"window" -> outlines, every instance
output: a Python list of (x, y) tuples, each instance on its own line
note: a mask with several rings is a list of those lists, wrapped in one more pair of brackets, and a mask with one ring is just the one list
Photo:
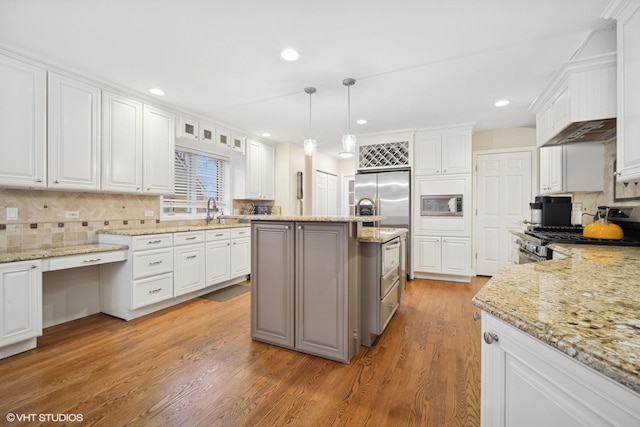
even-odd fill
[(167, 218), (185, 219), (194, 218), (203, 218), (206, 214), (206, 203), (209, 198), (214, 198), (219, 210), (226, 209), (229, 205), (228, 192), (229, 160), (209, 154), (197, 153), (184, 150), (175, 150), (175, 191), (173, 196), (165, 196), (162, 201), (163, 215)]

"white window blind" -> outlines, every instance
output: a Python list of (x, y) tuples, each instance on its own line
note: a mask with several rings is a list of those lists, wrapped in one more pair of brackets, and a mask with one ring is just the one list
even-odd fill
[(173, 196), (164, 196), (163, 201), (163, 212), (165, 216), (188, 217), (203, 217), (206, 213), (206, 202), (211, 196), (215, 199), (219, 210), (226, 209), (229, 203), (228, 198), (228, 192), (229, 160), (209, 155), (199, 154), (185, 151), (175, 150), (175, 191)]

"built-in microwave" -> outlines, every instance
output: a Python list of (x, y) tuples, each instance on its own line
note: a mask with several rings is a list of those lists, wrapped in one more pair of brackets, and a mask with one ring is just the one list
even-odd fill
[(440, 194), (438, 195), (420, 195), (420, 212), (421, 216), (463, 216), (463, 194), (447, 194), (449, 195)]

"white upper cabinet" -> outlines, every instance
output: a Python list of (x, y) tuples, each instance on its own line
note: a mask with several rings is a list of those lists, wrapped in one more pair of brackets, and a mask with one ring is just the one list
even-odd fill
[(245, 138), (241, 136), (237, 135), (232, 135), (231, 138), (231, 148), (236, 151), (240, 152), (244, 154), (245, 150)]
[(617, 131), (617, 181), (622, 182), (636, 182), (640, 180), (640, 2), (629, 0), (624, 0), (614, 3), (608, 17), (612, 17), (617, 20), (618, 72), (618, 108)]
[(540, 194), (552, 194), (566, 192), (596, 192), (604, 190), (604, 169), (605, 149), (602, 143), (581, 143), (561, 146), (540, 147)]
[(229, 132), (225, 130), (220, 129), (216, 129), (216, 143), (218, 147), (223, 148), (230, 148), (231, 146), (231, 137)]
[(143, 152), (143, 192), (149, 194), (173, 194), (174, 190), (175, 128), (175, 119), (172, 113), (146, 105), (144, 109)]
[(143, 106), (140, 102), (103, 90), (102, 97), (102, 170), (102, 190), (124, 193), (140, 193), (142, 189), (142, 165)]
[(251, 140), (246, 140), (246, 198), (251, 199), (258, 199), (275, 200), (275, 151), (273, 147)]
[(195, 140), (198, 140), (200, 136), (199, 124), (197, 120), (195, 119), (180, 115), (178, 121), (179, 119), (176, 136), (179, 138), (183, 138)]
[(0, 186), (44, 188), (46, 184), (46, 71), (39, 67), (0, 54), (0, 151), (12, 154), (0, 156)]
[(415, 175), (433, 175), (467, 173), (471, 173), (471, 127), (459, 127), (461, 128), (422, 131), (416, 132), (414, 143), (414, 166), (413, 170)]
[(202, 122), (199, 124), (200, 134), (200, 141), (208, 144), (215, 145), (216, 139), (216, 129), (214, 125), (207, 123)]
[(48, 155), (49, 175), (48, 186), (53, 189), (82, 190), (91, 190), (98, 191), (100, 187), (100, 111), (101, 107), (100, 96), (100, 88), (60, 75), (49, 72), (48, 85)]

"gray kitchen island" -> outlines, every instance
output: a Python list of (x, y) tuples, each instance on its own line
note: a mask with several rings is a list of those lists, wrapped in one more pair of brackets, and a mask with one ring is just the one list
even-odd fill
[(251, 334), (253, 339), (329, 359), (347, 363), (358, 353), (361, 343), (360, 329), (361, 309), (360, 286), (360, 257), (358, 239), (362, 233), (363, 223), (382, 220), (381, 216), (271, 216), (262, 215), (236, 216), (230, 215), (221, 218), (251, 219), (252, 237), (252, 274)]

